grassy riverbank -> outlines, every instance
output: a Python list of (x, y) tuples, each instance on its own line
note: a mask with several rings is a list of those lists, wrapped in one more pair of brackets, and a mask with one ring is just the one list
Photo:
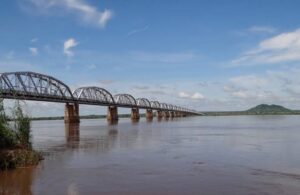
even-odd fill
[(13, 121), (9, 122), (8, 118), (5, 113), (2, 101), (0, 99), (0, 170), (9, 169), (20, 167), (36, 165), (42, 158), (40, 153), (32, 149), (30, 131), (30, 121), (29, 117), (24, 114), (20, 105), (17, 100), (15, 106), (12, 110), (12, 115)]

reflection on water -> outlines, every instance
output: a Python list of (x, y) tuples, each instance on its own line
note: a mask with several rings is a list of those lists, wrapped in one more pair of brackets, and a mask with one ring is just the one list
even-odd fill
[(80, 139), (80, 125), (78, 124), (65, 124), (65, 133), (66, 141), (69, 142), (73, 142), (78, 141), (79, 143)]
[(35, 169), (34, 167), (30, 167), (28, 168), (22, 168), (12, 171), (7, 171), (0, 174), (0, 194), (6, 195), (15, 194), (31, 194), (31, 187), (34, 176)]
[(122, 119), (116, 124), (107, 124), (105, 119), (89, 120), (84, 120), (78, 125), (66, 125), (61, 121), (37, 121), (32, 123), (33, 135), (33, 147), (45, 153), (45, 160), (36, 168), (26, 168), (0, 173), (0, 194), (143, 194), (300, 194), (300, 121), (297, 116), (236, 116), (234, 117), (207, 117), (173, 118), (149, 121), (142, 119), (138, 122), (133, 122), (127, 119)]

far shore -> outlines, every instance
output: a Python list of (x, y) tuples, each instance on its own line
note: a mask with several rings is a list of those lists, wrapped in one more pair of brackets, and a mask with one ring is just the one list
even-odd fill
[[(216, 112), (210, 111), (208, 112), (201, 112), (204, 114), (201, 116), (234, 116), (253, 115), (262, 115), (260, 116), (267, 115), (300, 115), (300, 111), (296, 111), (292, 113), (279, 112), (275, 113), (251, 113), (243, 111), (224, 111)], [(34, 121), (43, 120), (64, 120), (64, 116), (55, 116), (53, 117), (31, 117), (30, 119)], [(87, 115), (83, 116), (80, 116), (80, 119), (101, 119), (106, 118), (106, 115)], [(129, 118), (132, 116), (129, 114), (123, 114), (119, 115), (119, 118)], [(145, 114), (140, 114), (141, 118), (145, 117)]]

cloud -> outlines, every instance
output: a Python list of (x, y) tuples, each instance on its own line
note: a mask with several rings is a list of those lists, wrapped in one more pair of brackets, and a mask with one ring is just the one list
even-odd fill
[(201, 100), (205, 98), (201, 93), (197, 92), (196, 92), (193, 94), (192, 95), (188, 93), (184, 92), (181, 92), (177, 95), (181, 98), (188, 99), (197, 100)]
[(151, 87), (147, 86), (136, 85), (132, 87), (133, 89), (140, 90), (146, 90), (150, 88)]
[(292, 62), (300, 61), (300, 29), (290, 32), (282, 33), (273, 37), (264, 40), (259, 43), (257, 47), (244, 53), (238, 58), (232, 61), (230, 65), (237, 66), (243, 65), (274, 64)]
[(261, 34), (259, 33), (264, 33), (271, 34), (276, 32), (278, 30), (273, 27), (269, 26), (253, 26), (249, 28), (248, 27), (247, 32)]
[(114, 83), (114, 81), (112, 80), (100, 80), (99, 82), (104, 85), (108, 85)]
[(180, 98), (189, 98), (190, 96), (191, 95), (185, 92), (180, 92), (179, 95)]
[(148, 30), (149, 26), (150, 25), (147, 25), (142, 28), (135, 29), (131, 31), (127, 34), (127, 36), (131, 36), (138, 33)]
[(34, 43), (38, 41), (38, 38), (33, 38), (29, 41), (33, 43)]
[(64, 42), (64, 50), (63, 50), (65, 55), (69, 57), (71, 57), (75, 54), (70, 50), (73, 48), (77, 46), (79, 44), (74, 40), (76, 39), (70, 38)]
[(130, 55), (131, 56), (133, 60), (143, 62), (155, 62), (160, 63), (158, 62), (165, 63), (176, 63), (189, 62), (198, 58), (199, 56), (192, 52), (186, 52), (168, 53), (159, 53), (141, 52), (131, 52)]
[(22, 0), (29, 4), (35, 7), (32, 8), (38, 9), (41, 12), (50, 11), (59, 8), (68, 11), (77, 15), (80, 19), (82, 21), (88, 24), (91, 24), (101, 28), (104, 28), (109, 20), (113, 17), (113, 11), (108, 9), (104, 9), (103, 11), (99, 11), (96, 7), (90, 5), (84, 0)]
[(94, 64), (89, 64), (91, 65), (87, 65), (87, 67), (89, 70), (93, 70), (97, 68), (98, 67)]
[(29, 47), (29, 50), (33, 56), (39, 55), (38, 54), (38, 49), (34, 47)]

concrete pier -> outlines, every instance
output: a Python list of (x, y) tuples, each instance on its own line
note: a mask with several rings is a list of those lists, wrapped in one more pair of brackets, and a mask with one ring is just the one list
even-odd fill
[(170, 111), (170, 117), (172, 118), (176, 117), (175, 112), (174, 111)]
[(149, 109), (147, 109), (146, 112), (146, 119), (149, 121), (153, 120), (153, 110)]
[(170, 116), (170, 112), (168, 111), (163, 111), (163, 114), (166, 119), (168, 119)]
[(140, 119), (139, 108), (135, 107), (136, 108), (132, 108), (131, 111), (131, 120), (134, 121), (138, 121)]
[(67, 103), (65, 106), (65, 111), (64, 122), (67, 123), (80, 123), (79, 114), (79, 105), (75, 103)]
[(107, 110), (107, 118), (108, 122), (112, 123), (116, 123), (114, 122), (118, 121), (118, 108), (115, 106), (109, 106)]
[(163, 114), (162, 111), (158, 110), (157, 109), (156, 115), (157, 119), (161, 120), (163, 118)]

